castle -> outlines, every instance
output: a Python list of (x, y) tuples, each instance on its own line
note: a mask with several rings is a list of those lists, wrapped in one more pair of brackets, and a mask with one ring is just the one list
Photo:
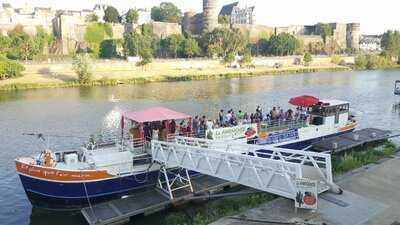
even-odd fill
[[(251, 42), (255, 42), (264, 37), (285, 32), (289, 33), (303, 40), (304, 44), (315, 42), (322, 42), (321, 33), (321, 25), (319, 24), (309, 26), (299, 25), (284, 27), (271, 27), (259, 24), (255, 24), (255, 7), (250, 7), (240, 8), (237, 2), (223, 6), (221, 10), (218, 7), (218, 0), (203, 0), (203, 12), (199, 13), (193, 12), (185, 12), (182, 22), (182, 26), (176, 23), (155, 22), (151, 20), (150, 10), (139, 9), (139, 20), (138, 24), (129, 24), (125, 23), (121, 24), (112, 24), (113, 34), (113, 38), (122, 38), (124, 33), (133, 31), (139, 24), (150, 23), (153, 27), (153, 31), (160, 37), (165, 37), (172, 34), (180, 34), (183, 32), (199, 35), (203, 33), (212, 31), (216, 28), (221, 27), (229, 27), (236, 28), (247, 35)], [(79, 45), (84, 42), (84, 36), (88, 21), (89, 15), (95, 14), (99, 18), (99, 22), (102, 22), (104, 15), (104, 10), (108, 5), (97, 4), (92, 10), (86, 9), (77, 11), (71, 10), (54, 10), (50, 8), (30, 7), (26, 6), (22, 8), (13, 8), (10, 4), (4, 3), (0, 5), (0, 34), (5, 35), (17, 25), (23, 25), (25, 32), (31, 35), (35, 35), (37, 26), (41, 26), (50, 33), (53, 33), (58, 40), (56, 49), (58, 54), (69, 54), (76, 50)], [(360, 34), (360, 23), (332, 23), (328, 25), (332, 28), (333, 33), (332, 38), (338, 44), (341, 49), (351, 48), (359, 50)], [(228, 24), (220, 24), (219, 19), (222, 15), (229, 18)]]

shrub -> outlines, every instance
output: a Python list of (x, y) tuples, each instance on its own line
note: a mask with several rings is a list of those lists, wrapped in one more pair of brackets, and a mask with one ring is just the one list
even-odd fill
[(89, 44), (90, 49), (93, 54), (93, 56), (98, 57), (100, 53), (100, 46), (104, 39), (113, 37), (112, 28), (110, 24), (104, 23), (90, 23), (86, 28), (84, 36), (85, 41)]
[(229, 64), (235, 61), (235, 54), (232, 52), (228, 53), (224, 58), (224, 63)]
[(304, 55), (303, 61), (304, 61), (305, 66), (309, 66), (313, 59), (312, 60), (312, 55), (308, 52), (307, 51)]
[(331, 63), (338, 65), (340, 64), (342, 60), (340, 56), (338, 55), (332, 55), (331, 58)]
[(17, 62), (6, 58), (4, 56), (0, 56), (0, 80), (18, 77), (20, 77), (22, 72), (25, 69), (24, 66)]
[(239, 63), (240, 63), (240, 65), (241, 67), (251, 65), (253, 60), (250, 52), (248, 50), (243, 56)]
[(358, 55), (355, 59), (355, 65), (356, 69), (365, 69), (367, 64), (367, 59), (365, 55)]
[(107, 40), (103, 40), (100, 45), (100, 57), (103, 58), (117, 58), (118, 56), (117, 48), (120, 42), (117, 40), (113, 39), (109, 39)]
[(73, 63), (73, 69), (78, 76), (78, 79), (81, 84), (87, 83), (91, 81), (92, 77), (91, 67), (90, 64), (89, 55), (87, 54), (76, 54), (78, 55), (74, 56)]
[(388, 67), (392, 65), (392, 63), (389, 57), (376, 55), (369, 54), (367, 55), (360, 55), (355, 58), (355, 65), (356, 69), (366, 69), (370, 70), (380, 68), (384, 68)]

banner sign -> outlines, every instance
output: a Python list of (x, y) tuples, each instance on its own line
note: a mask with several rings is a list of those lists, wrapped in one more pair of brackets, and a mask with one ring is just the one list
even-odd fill
[(270, 133), (261, 133), (260, 131), (260, 134), (257, 140), (257, 144), (265, 145), (266, 144), (275, 144), (290, 141), (299, 139), (299, 133), (297, 128), (291, 128), (293, 129), (288, 129), (283, 131), (279, 131)]
[(242, 124), (244, 125), (240, 125), (232, 127), (219, 128), (206, 131), (206, 136), (208, 139), (217, 140), (230, 140), (242, 138), (252, 138), (256, 136), (257, 134), (257, 124)]
[(302, 178), (298, 178), (295, 182), (296, 183), (296, 187), (297, 193), (296, 191), (295, 206), (296, 208), (311, 209), (315, 210), (316, 208), (317, 210), (318, 193), (317, 186), (317, 181)]

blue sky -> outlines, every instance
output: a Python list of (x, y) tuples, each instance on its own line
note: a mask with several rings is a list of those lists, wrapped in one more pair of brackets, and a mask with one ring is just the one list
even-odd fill
[[(400, 30), (400, 0), (303, 0), (241, 0), (241, 5), (256, 6), (256, 17), (257, 23), (264, 24), (270, 26), (285, 26), (293, 24), (313, 24), (319, 22), (360, 22), (362, 33), (367, 34), (375, 34), (382, 33), (388, 29), (396, 29)], [(131, 7), (143, 7), (150, 8), (155, 5), (158, 5), (162, 0), (70, 0), (68, 1), (62, 0), (0, 0), (0, 2), (7, 2), (19, 7), (28, 4), (31, 6), (50, 6), (54, 8), (67, 9), (73, 9), (92, 8), (93, 5), (100, 2), (116, 6), (119, 10), (124, 11)], [(202, 0), (164, 0), (172, 2), (184, 11), (201, 11), (202, 7)], [(233, 0), (219, 0), (221, 5), (227, 3), (235, 2)]]

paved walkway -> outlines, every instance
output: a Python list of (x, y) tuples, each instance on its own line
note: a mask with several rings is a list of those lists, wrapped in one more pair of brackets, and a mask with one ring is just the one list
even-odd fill
[(339, 178), (337, 182), (345, 191), (343, 195), (337, 195), (329, 193), (324, 194), (319, 200), (318, 205), (318, 210), (314, 212), (306, 210), (299, 210), (296, 215), (294, 211), (294, 205), (293, 201), (282, 198), (280, 198), (262, 205), (257, 208), (251, 209), (244, 213), (233, 217), (223, 218), (210, 225), (235, 225), (282, 224), (318, 224), (341, 225), (391, 225), (400, 222), (400, 155), (398, 154), (395, 158), (383, 160), (378, 163), (366, 166), (351, 172)]

